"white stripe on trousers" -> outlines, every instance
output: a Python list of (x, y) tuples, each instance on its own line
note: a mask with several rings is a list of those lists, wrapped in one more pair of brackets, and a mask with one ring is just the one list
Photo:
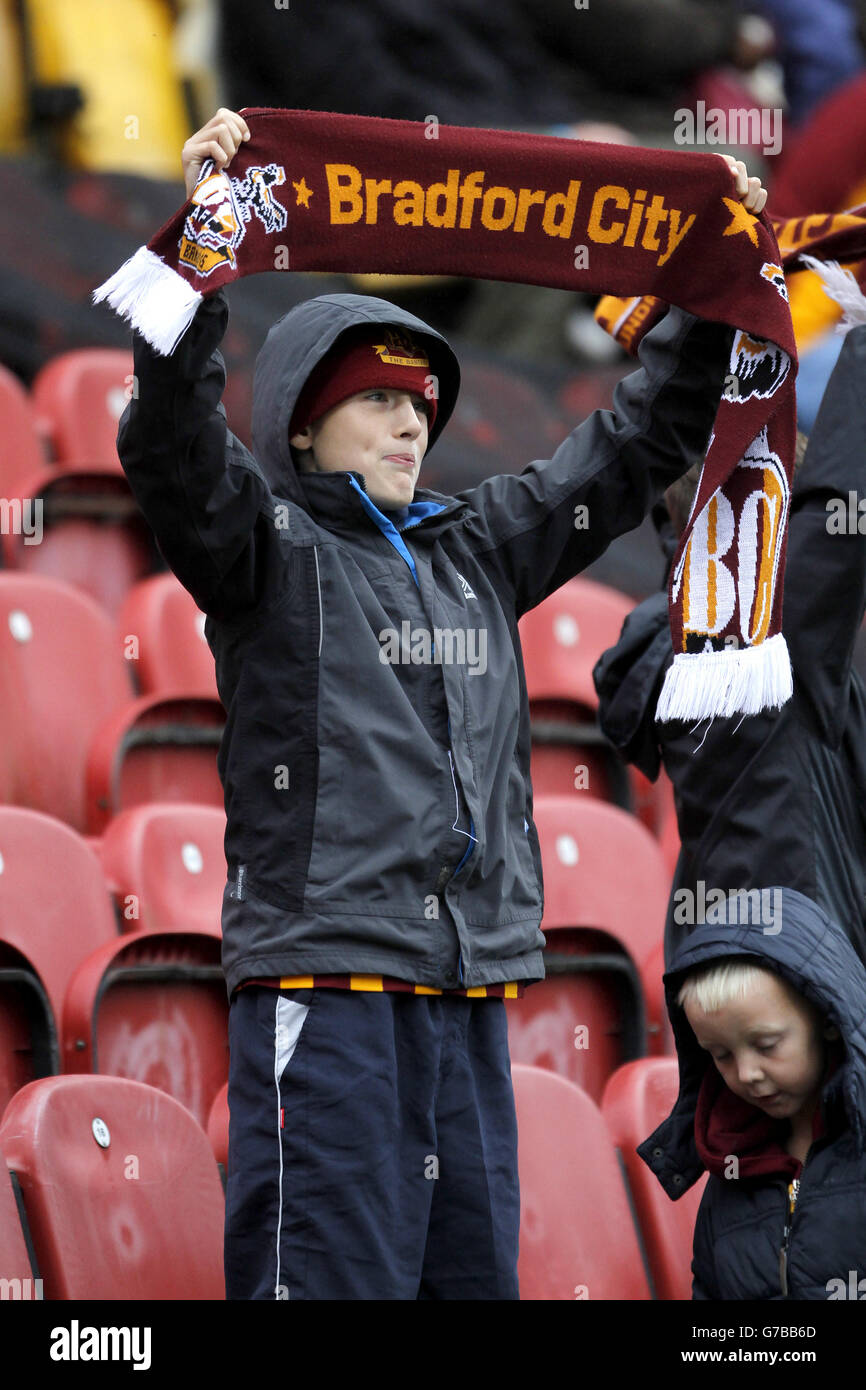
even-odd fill
[(283, 1161), (280, 1113), (280, 1084), (283, 1073), (295, 1050), (310, 1006), (287, 998), (278, 993), (276, 998), (274, 1044), (274, 1075), (276, 1094), (276, 1113), (279, 1154), (279, 1202), (276, 1238), (276, 1265), (275, 1300), (280, 1298), (280, 1244), (283, 1198)]

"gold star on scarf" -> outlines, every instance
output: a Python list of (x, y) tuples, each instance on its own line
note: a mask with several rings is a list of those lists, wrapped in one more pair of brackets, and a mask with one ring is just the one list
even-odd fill
[(300, 182), (293, 181), (293, 186), (297, 193), (296, 206), (300, 205), (309, 208), (309, 200), (313, 192), (306, 185), (305, 179), (303, 178)]
[(745, 231), (754, 246), (758, 246), (758, 237), (755, 226), (759, 219), (748, 212), (741, 202), (723, 196), (723, 201), (733, 216), (731, 222), (725, 229), (723, 235), (727, 236), (736, 234)]

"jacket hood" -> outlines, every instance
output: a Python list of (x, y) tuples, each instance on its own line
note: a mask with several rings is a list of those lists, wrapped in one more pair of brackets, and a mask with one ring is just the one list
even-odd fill
[[(691, 932), (664, 975), (665, 997), (679, 1058), (679, 1095), (671, 1114), (637, 1150), (673, 1199), (682, 1195), (698, 1178), (706, 1165), (699, 1155), (695, 1138), (695, 1117), (707, 1072), (716, 1070), (713, 1061), (700, 1045), (676, 996), (686, 974), (700, 964), (728, 956), (751, 955), (774, 970), (817, 1007), (821, 1014), (839, 1029), (845, 1053), (826, 1081), (822, 1098), (825, 1114), (842, 1108), (859, 1153), (866, 1153), (866, 971), (842, 929), (814, 902), (792, 888), (775, 888), (745, 893), (729, 892), (718, 906), (708, 905), (705, 915), (709, 920)], [(700, 1101), (703, 1110), (715, 1084), (711, 1078)]]
[(343, 333), (357, 325), (376, 324), (395, 325), (425, 340), (433, 376), (438, 380), (437, 414), (430, 434), (425, 459), (441, 434), (455, 407), (460, 381), (459, 361), (444, 337), (420, 319), (385, 300), (368, 296), (343, 293), (318, 296), (298, 304), (273, 325), (258, 355), (254, 377), (252, 419), (253, 452), (273, 492), (309, 509), (291, 455), (288, 430), (293, 410), (303, 387), (312, 370)]

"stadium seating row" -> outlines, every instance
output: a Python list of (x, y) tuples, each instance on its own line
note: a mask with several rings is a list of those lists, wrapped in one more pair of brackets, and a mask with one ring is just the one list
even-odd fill
[[(13, 1098), (0, 1125), (0, 1282), (5, 1297), (65, 1300), (221, 1299), (223, 1199), (216, 1161), (226, 1162), (228, 1118), (225, 1088), (215, 1097), (207, 1133), (177, 1101), (150, 1086), (112, 1077), (82, 1075), (33, 1081)], [(679, 1085), (674, 1059), (645, 1059), (620, 1067), (609, 1081), (600, 1109), (581, 1088), (540, 1068), (515, 1064), (512, 1071), (519, 1128), (518, 1162), (521, 1193), (519, 1276), (522, 1300), (688, 1299), (692, 1230), (704, 1180), (673, 1205), (633, 1150), (669, 1110)]]

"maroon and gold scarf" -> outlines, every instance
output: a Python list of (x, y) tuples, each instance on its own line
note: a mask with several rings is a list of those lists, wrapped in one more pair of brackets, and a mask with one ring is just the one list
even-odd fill
[(207, 162), (191, 199), (93, 295), (112, 304), (163, 355), (171, 352), (191, 321), (202, 297), (244, 275), (268, 271), (372, 272), (470, 276), (622, 296), (649, 296), (738, 330), (693, 515), (674, 567), (670, 613), (675, 653), (656, 715), (662, 719), (750, 713), (784, 704), (792, 692), (790, 664), (781, 628), (781, 604), (794, 443), (796, 352), (780, 254), (770, 220), (749, 214), (734, 194), (732, 175), (718, 155), (640, 149), (527, 134), (307, 111), (250, 108), (243, 113), (251, 133), (224, 174)]

